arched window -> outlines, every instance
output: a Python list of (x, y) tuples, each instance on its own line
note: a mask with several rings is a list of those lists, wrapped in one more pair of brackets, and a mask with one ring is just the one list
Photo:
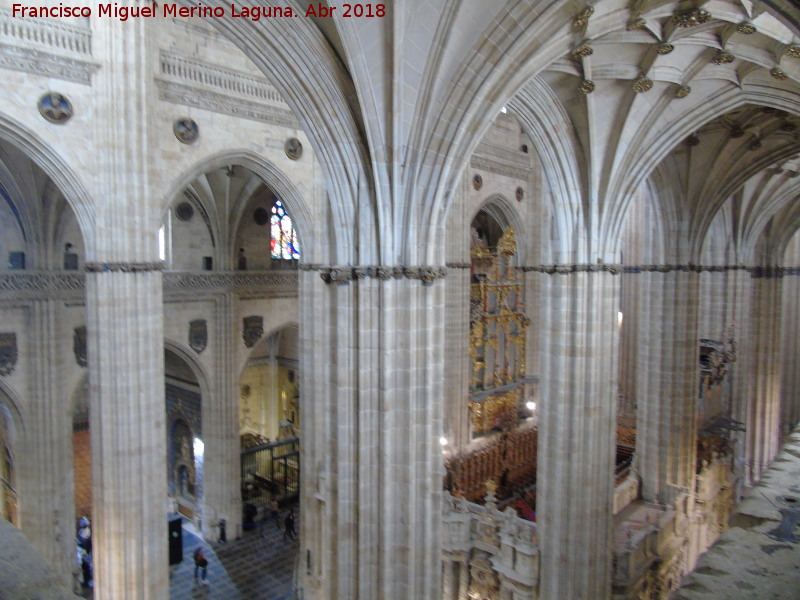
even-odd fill
[(281, 199), (276, 199), (272, 207), (271, 216), (271, 255), (272, 259), (285, 260), (298, 260), (300, 256), (299, 242), (290, 217), (284, 208)]

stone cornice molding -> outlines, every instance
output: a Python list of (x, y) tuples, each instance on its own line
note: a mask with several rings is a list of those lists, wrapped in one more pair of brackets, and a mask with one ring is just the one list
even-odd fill
[(298, 277), (296, 271), (268, 271), (248, 272), (244, 271), (228, 272), (201, 272), (167, 271), (163, 277), (165, 291), (195, 290), (228, 290), (240, 293), (282, 288), (291, 289), (297, 291)]
[(85, 263), (84, 270), (88, 273), (117, 272), (134, 273), (161, 271), (165, 270), (163, 261), (157, 261), (153, 262), (110, 262), (106, 263), (96, 262), (89, 262)]
[(257, 103), (215, 92), (215, 91), (163, 80), (157, 79), (156, 84), (159, 90), (159, 99), (166, 102), (185, 105), (223, 114), (294, 128), (299, 128), (299, 123), (291, 111), (267, 104)]
[(432, 285), (435, 280), (445, 278), (447, 271), (447, 267), (423, 266), (387, 266), (383, 265), (363, 266), (325, 266), (317, 264), (301, 264), (298, 268), (303, 271), (319, 271), (320, 276), (325, 283), (330, 284), (345, 285), (353, 281), (358, 281), (364, 279), (376, 279), (380, 281), (398, 280), (403, 278), (421, 281), (424, 286)]
[(570, 265), (539, 265), (517, 267), (524, 272), (536, 272), (548, 274), (567, 274), (585, 272), (607, 272), (614, 275), (622, 273), (626, 274), (683, 272), (688, 273), (719, 273), (735, 271), (746, 271), (754, 278), (778, 278), (788, 275), (800, 275), (800, 267), (755, 266), (739, 265), (697, 265), (693, 264), (681, 265), (677, 264), (661, 265), (625, 265), (593, 264), (572, 264)]
[(156, 79), (160, 99), (168, 102), (192, 106), (216, 112), (287, 127), (298, 128), (299, 123), (276, 89), (264, 78), (168, 52), (162, 51), (160, 55), (160, 71), (162, 77)]
[(89, 27), (80, 25), (74, 25), (63, 19), (42, 17), (14, 17), (12, 9), (3, 7), (0, 10), (0, 36), (6, 39), (17, 40), (21, 46), (28, 47), (32, 44), (47, 46), (58, 50), (60, 55), (65, 51), (77, 54), (91, 55), (91, 31)]
[(548, 274), (566, 274), (590, 272), (595, 273), (609, 273), (613, 275), (619, 274), (622, 270), (621, 265), (607, 264), (577, 264), (561, 265), (556, 264), (552, 265), (522, 266), (517, 268), (524, 272), (536, 272)]
[[(230, 292), (245, 296), (271, 297), (276, 296), (297, 296), (298, 277), (296, 271), (278, 272), (189, 272), (171, 271), (164, 272), (162, 280), (165, 297), (170, 300), (185, 293), (187, 300), (203, 296), (207, 293)], [(85, 289), (85, 274), (77, 271), (22, 271), (0, 273), (0, 300), (60, 299), (80, 302), (84, 299)], [(127, 266), (139, 263), (123, 263)], [(141, 270), (125, 272), (149, 272)]]
[(86, 85), (91, 85), (92, 75), (99, 69), (99, 65), (86, 61), (60, 56), (37, 50), (22, 48), (0, 42), (0, 67), (58, 79), (71, 81)]
[(470, 161), (471, 168), (490, 172), (519, 180), (526, 181), (531, 171), (530, 167), (522, 167), (507, 163), (499, 159), (482, 155), (474, 154)]
[(83, 299), (85, 287), (85, 278), (83, 273), (77, 272), (62, 272), (28, 271), (26, 272), (11, 272), (0, 274), (0, 298), (23, 299), (43, 299), (47, 298), (70, 299)]

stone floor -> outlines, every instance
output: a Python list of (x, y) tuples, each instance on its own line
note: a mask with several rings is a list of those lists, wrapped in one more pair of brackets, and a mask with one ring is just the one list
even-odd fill
[[(183, 561), (170, 567), (170, 600), (295, 600), (299, 597), (294, 592), (293, 580), (299, 545), (298, 540), (283, 539), (283, 531), (273, 521), (262, 523), (261, 529), (245, 532), (240, 539), (212, 545), (200, 539), (191, 526), (185, 523), (183, 527)], [(193, 554), (197, 546), (202, 547), (208, 560), (207, 579), (208, 585), (204, 586), (195, 582)], [(92, 599), (91, 590), (82, 590), (82, 597)], [(299, 531), (299, 516), (294, 527)]]
[(730, 527), (698, 562), (693, 572), (685, 577), (681, 586), (670, 598), (674, 600), (800, 600), (800, 531), (797, 526), (800, 520), (800, 428), (792, 433), (782, 451), (762, 478), (747, 495), (731, 519)]

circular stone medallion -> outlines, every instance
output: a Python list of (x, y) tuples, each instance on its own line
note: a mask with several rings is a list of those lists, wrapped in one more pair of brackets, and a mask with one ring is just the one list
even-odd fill
[(40, 113), (47, 121), (57, 124), (62, 124), (69, 120), (73, 114), (73, 109), (71, 104), (67, 98), (59, 93), (50, 91), (43, 95), (38, 102), (38, 109)]
[(288, 158), (292, 160), (297, 160), (301, 157), (303, 149), (301, 143), (299, 139), (294, 137), (286, 140), (284, 147), (285, 152)]
[(199, 136), (199, 128), (197, 124), (194, 120), (187, 118), (183, 118), (175, 120), (173, 127), (173, 131), (175, 136), (181, 143), (190, 144), (196, 141)]

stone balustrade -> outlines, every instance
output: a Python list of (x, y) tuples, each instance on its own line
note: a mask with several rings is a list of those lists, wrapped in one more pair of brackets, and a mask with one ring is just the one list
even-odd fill
[(486, 495), (485, 505), (476, 504), (444, 492), (442, 538), (443, 584), (443, 599), (448, 600), (460, 600), (468, 598), (497, 598), (503, 600), (535, 600), (539, 574), (539, 554), (536, 524), (518, 517), (514, 509), (498, 510), (493, 491)]

